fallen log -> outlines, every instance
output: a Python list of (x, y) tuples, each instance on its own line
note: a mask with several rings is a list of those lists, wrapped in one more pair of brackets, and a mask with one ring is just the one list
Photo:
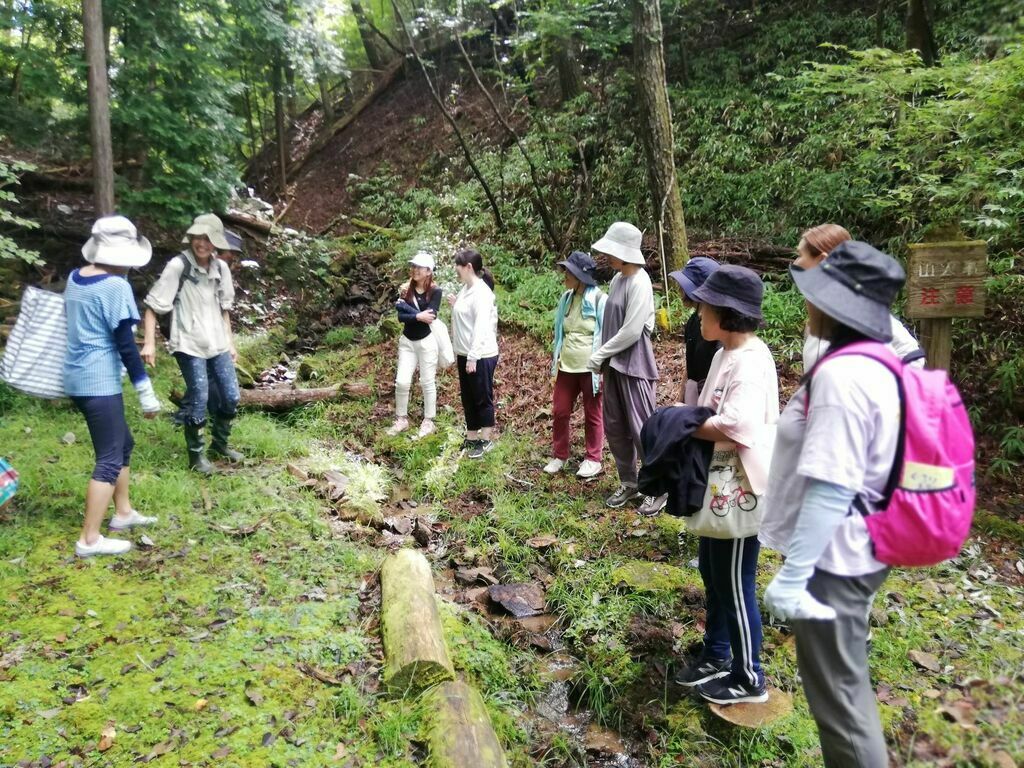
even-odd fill
[[(429, 564), (423, 554), (411, 549), (402, 549), (387, 558), (381, 570), (382, 591), (381, 622), (385, 658), (384, 685), (394, 694), (416, 694), (439, 683), (453, 679), (454, 673), (446, 648)], [(477, 765), (469, 761), (458, 765)]]
[(437, 687), (427, 695), (429, 728), (428, 733), (429, 764), (433, 768), (507, 768), (508, 763), (493, 728), (485, 705), (480, 695), (475, 689), (460, 681), (453, 681)]
[(275, 412), (286, 411), (308, 403), (366, 397), (373, 394), (371, 387), (363, 382), (351, 382), (329, 387), (305, 389), (283, 388), (253, 389), (241, 389), (240, 407), (252, 408)]
[(221, 214), (220, 218), (225, 222), (240, 226), (264, 235), (268, 235), (272, 233), (274, 224), (240, 212), (229, 211)]

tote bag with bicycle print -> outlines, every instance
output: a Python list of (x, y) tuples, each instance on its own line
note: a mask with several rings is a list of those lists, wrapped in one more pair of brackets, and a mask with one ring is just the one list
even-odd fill
[(709, 468), (707, 489), (701, 509), (687, 519), (687, 529), (695, 535), (719, 539), (745, 538), (758, 533), (762, 514), (762, 499), (752, 491), (735, 443), (729, 442), (716, 442)]

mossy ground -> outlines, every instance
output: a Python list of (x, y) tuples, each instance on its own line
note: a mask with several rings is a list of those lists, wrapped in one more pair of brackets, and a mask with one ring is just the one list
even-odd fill
[[(388, 397), (315, 405), (279, 418), (247, 412), (237, 420), (236, 441), (252, 460), (204, 481), (184, 470), (184, 441), (167, 420), (142, 421), (130, 393), (126, 398), (136, 441), (133, 504), (162, 519), (148, 534), (156, 545), (117, 559), (79, 561), (72, 556), (92, 454), (84, 424), (71, 408), (4, 394), (0, 444), (24, 476), (22, 493), (0, 516), (0, 763), (126, 765), (148, 758), (188, 765), (412, 765), (421, 760), (426, 715), (418, 703), (392, 700), (379, 689), (380, 646), (372, 595), (375, 573), (387, 551), (375, 535), (352, 535), (334, 524), (328, 507), (285, 468), (325, 449), (359, 452), (387, 468), (395, 489), (431, 503), (432, 514), (447, 525), (434, 559), (439, 574), (455, 560), (500, 567), (505, 582), (545, 577), (549, 609), (560, 616), (559, 639), (576, 658), (571, 698), (595, 718), (624, 732), (637, 765), (818, 765), (817, 737), (797, 682), (793, 639), (778, 628), (766, 626), (764, 662), (773, 685), (795, 692), (793, 715), (755, 732), (731, 728), (669, 684), (672, 661), (701, 638), (703, 615), (694, 544), (671, 518), (639, 519), (631, 510), (606, 511), (600, 501), (614, 486), (610, 476), (585, 485), (568, 474), (551, 478), (537, 471), (547, 455), (541, 438), (526, 429), (509, 429), (482, 463), (460, 459), (455, 410), (443, 407), (437, 434), (424, 441), (382, 437)], [(979, 535), (958, 560), (934, 569), (894, 573), (876, 602), (872, 665), (894, 761), (911, 765), (997, 763), (1001, 756), (1024, 761), (1024, 724), (1019, 707), (1024, 640), (1020, 584), (1003, 565), (1020, 557), (1020, 543)], [(528, 714), (544, 685), (542, 657), (497, 635), (490, 621), (472, 608), (444, 601), (442, 615), (455, 667), (484, 694), (500, 738), (516, 766), (585, 764), (589, 758), (577, 740)], [(353, 336), (308, 359), (326, 381), (355, 377), (386, 383), (392, 375), (387, 349), (355, 348)], [(622, 586), (615, 569), (635, 560), (662, 560), (683, 569), (678, 588), (635, 591)], [(178, 376), (165, 359), (157, 372), (158, 390), (166, 394)], [(273, 333), (249, 352), (255, 360), (273, 360)], [(766, 552), (757, 577), (762, 590), (779, 562)], [(97, 752), (101, 730), (112, 721), (117, 733), (113, 748)], [(911, 651), (933, 654), (937, 672), (914, 665)], [(339, 680), (327, 685), (299, 670), (303, 662)], [(550, 548), (532, 548), (526, 540), (546, 533), (558, 539)], [(455, 384), (448, 372), (440, 380), (449, 403)], [(251, 536), (233, 535), (261, 521)]]

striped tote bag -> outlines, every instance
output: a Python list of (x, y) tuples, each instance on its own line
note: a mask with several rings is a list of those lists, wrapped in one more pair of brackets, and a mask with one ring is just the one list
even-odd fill
[(49, 399), (65, 397), (64, 378), (64, 364), (67, 346), (67, 329), (63, 295), (29, 286), (24, 292), (18, 317), (9, 337), (0, 366), (0, 378), (12, 387), (29, 395)]

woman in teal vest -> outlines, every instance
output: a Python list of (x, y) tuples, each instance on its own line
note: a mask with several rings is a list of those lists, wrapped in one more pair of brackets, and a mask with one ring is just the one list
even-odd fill
[(576, 474), (582, 478), (592, 478), (601, 472), (601, 458), (604, 436), (600, 376), (588, 370), (587, 365), (591, 355), (600, 347), (603, 316), (607, 296), (597, 285), (594, 277), (595, 263), (589, 255), (575, 250), (559, 266), (563, 268), (566, 290), (560, 299), (555, 317), (552, 374), (554, 378), (552, 458), (544, 468), (545, 473), (556, 474), (561, 470), (569, 457), (570, 437), (570, 419), (578, 395), (582, 395), (584, 409), (586, 455)]

